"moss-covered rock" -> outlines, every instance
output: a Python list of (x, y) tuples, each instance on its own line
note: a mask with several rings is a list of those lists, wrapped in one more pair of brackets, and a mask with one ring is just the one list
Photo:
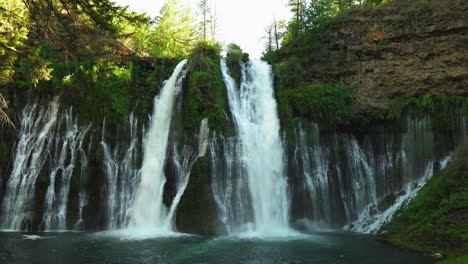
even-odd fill
[(228, 45), (228, 47), (226, 55), (226, 63), (230, 71), (230, 74), (232, 78), (236, 81), (237, 85), (240, 85), (242, 72), (241, 74), (241, 63), (246, 63), (249, 59), (249, 54), (242, 51), (242, 49), (237, 45), (233, 43), (232, 43)]
[(209, 123), (210, 129), (217, 131), (224, 131), (228, 128), (226, 120), (229, 112), (227, 105), (227, 101), (220, 66), (220, 53), (221, 49), (219, 45), (207, 42), (200, 42), (196, 47), (192, 53), (189, 62), (191, 66), (184, 87), (182, 106), (182, 117), (184, 121), (184, 130), (191, 132), (196, 131), (201, 120), (205, 118), (209, 118)]
[(382, 212), (387, 210), (389, 207), (393, 205), (396, 199), (396, 196), (394, 194), (390, 194), (383, 198), (377, 206), (377, 209)]
[(218, 234), (220, 230), (220, 222), (217, 216), (217, 208), (211, 190), (211, 176), (208, 157), (201, 157), (195, 163), (191, 170), (189, 183), (181, 200), (177, 212), (176, 223), (179, 230), (183, 232), (210, 236), (213, 235)]

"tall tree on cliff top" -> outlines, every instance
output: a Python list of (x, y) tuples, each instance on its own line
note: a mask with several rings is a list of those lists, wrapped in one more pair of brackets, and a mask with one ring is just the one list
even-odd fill
[(304, 0), (289, 0), (288, 4), (290, 7), (294, 15), (294, 17), (289, 26), (290, 28), (290, 32), (292, 39), (296, 39), (304, 27), (304, 11), (306, 7), (306, 1)]
[(202, 15), (202, 24), (203, 36), (203, 40), (206, 41), (207, 37), (207, 22), (210, 11), (208, 4), (208, 0), (200, 0), (199, 5), (200, 10)]
[(212, 4), (216, 2), (213, 1), (205, 0), (199, 0), (198, 9), (199, 7), (199, 14), (201, 17), (200, 25), (201, 37), (204, 41), (211, 40), (215, 41), (215, 37), (217, 28), (216, 22), (217, 24), (216, 11), (216, 5), (213, 9)]
[(190, 8), (182, 5), (179, 0), (167, 0), (160, 11), (160, 15), (156, 21), (156, 27), (151, 35), (151, 39), (154, 45), (151, 51), (152, 55), (156, 57), (184, 57), (188, 55), (194, 44), (196, 39), (195, 19), (192, 15)]

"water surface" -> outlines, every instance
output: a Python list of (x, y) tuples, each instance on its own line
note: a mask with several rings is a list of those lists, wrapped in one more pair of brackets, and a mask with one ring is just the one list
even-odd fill
[(56, 233), (30, 233), (2, 232), (0, 236), (0, 263), (49, 263), (86, 264), (103, 263), (156, 263), (160, 264), (173, 263), (209, 264), (214, 263), (235, 263), (258, 264), (266, 263), (283, 264), (289, 263), (294, 264), (306, 263), (311, 264), (394, 264), (424, 264), (435, 263), (431, 258), (414, 253), (390, 247), (379, 242), (372, 236), (338, 232), (316, 233), (285, 238), (271, 238), (267, 239), (226, 237), (216, 238), (205, 238), (194, 236), (183, 236), (159, 238), (135, 239), (116, 233), (70, 233), (66, 232)]

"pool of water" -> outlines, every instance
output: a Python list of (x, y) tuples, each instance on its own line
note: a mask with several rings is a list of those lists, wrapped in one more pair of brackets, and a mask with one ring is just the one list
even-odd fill
[(269, 238), (249, 238), (229, 237), (207, 238), (192, 236), (176, 236), (136, 238), (126, 233), (111, 232), (91, 233), (54, 232), (36, 233), (1, 232), (0, 237), (0, 263), (38, 263), (59, 264), (130, 263), (155, 263), (159, 264), (172, 263), (208, 264), (215, 263), (235, 263), (258, 264), (265, 263), (284, 264), (288, 263), (295, 264), (305, 263), (310, 264), (366, 264), (370, 263), (381, 264), (427, 264), (434, 263), (432, 258), (411, 252), (394, 248), (379, 242), (372, 236), (339, 232), (314, 233), (289, 237)]

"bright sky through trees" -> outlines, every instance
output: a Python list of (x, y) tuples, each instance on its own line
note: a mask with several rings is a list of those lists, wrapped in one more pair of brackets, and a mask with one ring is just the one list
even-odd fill
[[(222, 42), (228, 44), (233, 42), (241, 46), (242, 49), (247, 52), (253, 57), (260, 57), (262, 52), (265, 48), (265, 28), (272, 23), (273, 19), (289, 19), (292, 15), (287, 4), (288, 0), (212, 0), (212, 9), (214, 10), (216, 5), (217, 27), (217, 40)], [(131, 10), (148, 13), (152, 18), (158, 15), (164, 0), (113, 0), (117, 3), (124, 6), (128, 5)], [(199, 0), (183, 0), (182, 2), (187, 1), (196, 12)]]

